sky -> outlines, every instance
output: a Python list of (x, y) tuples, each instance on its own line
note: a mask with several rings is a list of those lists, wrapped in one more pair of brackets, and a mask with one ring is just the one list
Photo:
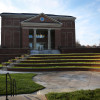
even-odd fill
[[(64, 15), (68, 15), (76, 17), (75, 23), (76, 25), (76, 41), (78, 41), (83, 45), (97, 45), (97, 47), (100, 43), (100, 0), (0, 0), (0, 13), (6, 12), (19, 13), (38, 13), (51, 14)], [(0, 25), (0, 45), (1, 43), (1, 23)], [(0, 24), (1, 22), (1, 17), (0, 19)]]

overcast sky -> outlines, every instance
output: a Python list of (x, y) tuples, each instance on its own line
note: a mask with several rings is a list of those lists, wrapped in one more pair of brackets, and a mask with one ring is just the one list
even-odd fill
[[(83, 45), (95, 45), (93, 44), (99, 45), (100, 41), (100, 0), (0, 0), (0, 13), (5, 12), (22, 13), (42, 13), (42, 12), (46, 14), (51, 14), (66, 15), (70, 15), (76, 17), (76, 40), (77, 40)], [(1, 30), (0, 31), (0, 44), (1, 42)], [(1, 17), (0, 19), (1, 21)], [(1, 28), (1, 24), (0, 27)]]

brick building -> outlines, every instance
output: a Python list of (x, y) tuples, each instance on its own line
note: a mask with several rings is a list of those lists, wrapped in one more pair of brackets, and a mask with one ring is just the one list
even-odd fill
[(2, 47), (11, 48), (24, 48), (41, 49), (53, 49), (64, 48), (75, 47), (75, 20), (76, 18), (72, 16), (56, 15), (51, 14), (47, 14), (41, 13), (42, 14), (26, 13), (1, 13), (1, 45)]

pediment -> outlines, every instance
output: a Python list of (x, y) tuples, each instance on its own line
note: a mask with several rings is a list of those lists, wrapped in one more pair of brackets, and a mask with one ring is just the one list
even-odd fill
[(27, 23), (25, 22), (32, 23), (53, 23), (62, 24), (62, 23), (48, 16), (43, 13), (42, 13), (38, 15), (30, 18), (23, 21), (21, 22), (23, 23)]

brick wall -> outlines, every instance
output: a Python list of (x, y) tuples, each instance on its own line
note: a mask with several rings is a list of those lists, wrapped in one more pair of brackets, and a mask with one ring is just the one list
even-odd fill
[[(27, 29), (21, 29), (21, 24), (20, 22), (26, 19), (28, 19), (28, 17), (24, 18), (26, 17), (20, 18), (16, 18), (6, 17), (2, 17), (2, 21), (1, 34), (1, 45), (2, 47), (11, 48), (25, 48), (29, 47), (29, 30)], [(55, 49), (58, 49), (59, 46), (64, 47), (75, 47), (75, 22), (72, 20), (59, 20), (62, 24), (63, 22), (62, 28), (61, 26), (61, 30), (55, 30)], [(43, 16), (41, 16), (37, 17), (34, 21), (34, 19), (29, 21), (33, 22), (42, 22), (40, 21), (40, 17), (41, 17)], [(44, 21), (44, 22), (53, 23), (53, 21), (46, 17)]]
[(68, 49), (64, 48), (62, 48), (60, 49), (61, 53), (100, 53), (100, 48), (66, 48)]
[(61, 45), (61, 30), (55, 30), (55, 49), (58, 49)]
[(63, 23), (61, 31), (61, 47), (67, 48), (70, 47), (75, 47), (75, 22), (71, 20), (66, 20), (68, 21), (65, 20), (60, 21)]
[(27, 54), (29, 51), (29, 49), (0, 49), (0, 63), (3, 62), (8, 61), (10, 59), (14, 58), (18, 56), (21, 56), (23, 54)]
[(3, 17), (2, 19), (1, 34), (1, 38), (2, 36), (1, 41), (1, 45), (2, 47), (11, 48), (20, 48), (21, 44), (20, 43), (20, 34), (21, 36), (20, 29), (20, 18), (9, 18)]
[(22, 48), (28, 48), (29, 46), (29, 30), (27, 29), (22, 29)]
[(4, 48), (6, 49), (0, 49), (0, 54), (24, 54), (28, 52), (28, 49), (8, 49)]

